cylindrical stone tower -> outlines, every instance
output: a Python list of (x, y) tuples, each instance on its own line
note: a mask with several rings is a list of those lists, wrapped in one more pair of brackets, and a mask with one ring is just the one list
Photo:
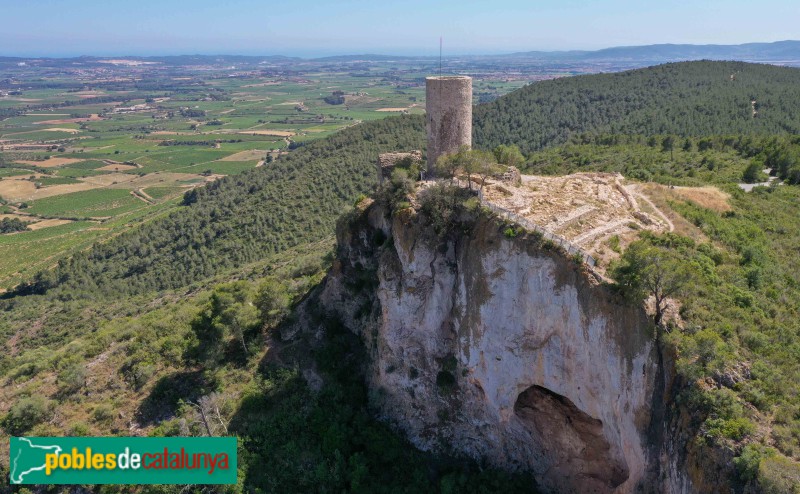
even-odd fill
[(471, 147), (472, 137), (472, 78), (465, 76), (438, 76), (426, 78), (426, 125), (428, 141), (427, 150), (427, 159), (428, 175), (433, 177), (435, 161), (442, 155), (457, 152), (461, 146)]

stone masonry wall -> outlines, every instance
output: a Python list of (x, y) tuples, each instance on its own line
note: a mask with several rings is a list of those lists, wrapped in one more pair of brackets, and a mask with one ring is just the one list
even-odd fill
[(429, 173), (433, 173), (433, 167), (439, 156), (457, 151), (462, 146), (471, 147), (472, 133), (472, 78), (464, 76), (426, 77), (426, 126), (428, 138), (427, 159)]

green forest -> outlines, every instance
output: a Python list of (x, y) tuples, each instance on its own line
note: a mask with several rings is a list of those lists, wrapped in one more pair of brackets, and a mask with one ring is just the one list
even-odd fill
[[(0, 412), (0, 425), (7, 434), (76, 435), (128, 434), (134, 420), (153, 435), (206, 434), (198, 418), (199, 407), (219, 409), (221, 427), (240, 438), (240, 482), (231, 492), (529, 492), (533, 481), (526, 476), (505, 474), (463, 459), (436, 457), (418, 451), (370, 414), (368, 393), (361, 376), (361, 342), (337, 321), (298, 309), (322, 280), (333, 260), (336, 220), (376, 187), (375, 157), (382, 152), (425, 148), (424, 119), (411, 115), (360, 124), (299, 147), (268, 164), (190, 191), (177, 210), (77, 254), (0, 297), (0, 338), (8, 350), (0, 354), (0, 401), (10, 404)], [(799, 247), (800, 163), (800, 70), (741, 63), (696, 62), (666, 65), (623, 73), (569, 78), (537, 83), (475, 109), (475, 146), (488, 151), (500, 145), (516, 145), (524, 152), (523, 174), (561, 174), (583, 171), (616, 171), (634, 180), (689, 186), (716, 185), (730, 195), (730, 210), (721, 213), (684, 200), (669, 204), (701, 235), (696, 240), (684, 235), (642, 236), (640, 249), (662, 249), (693, 273), (694, 284), (683, 292), (681, 315), (687, 326), (668, 330), (660, 338), (680, 355), (675, 364), (685, 384), (676, 404), (693, 408), (698, 447), (720, 443), (734, 450), (737, 488), (753, 481), (783, 493), (800, 457), (800, 276), (795, 268)], [(321, 345), (281, 339), (281, 329), (297, 318), (310, 318), (326, 330)], [(775, 184), (744, 193), (736, 184), (764, 179), (762, 169), (772, 169)], [(613, 267), (621, 281), (636, 266), (632, 254)], [(302, 371), (313, 364), (323, 379), (319, 388), (309, 387)], [(748, 379), (725, 379), (742, 366), (746, 366)], [(705, 380), (716, 384), (702, 389), (691, 383)], [(0, 456), (0, 473), (8, 469), (7, 458)], [(634, 297), (623, 281), (616, 288)], [(179, 492), (154, 486), (152, 492)]]
[(143, 293), (148, 291), (178, 288), (305, 243), (316, 241), (332, 234), (337, 217), (357, 196), (372, 192), (377, 176), (374, 163), (379, 153), (400, 149), (409, 150), (423, 147), (424, 135), (423, 120), (412, 115), (368, 123), (344, 130), (329, 138), (309, 143), (268, 166), (219, 180), (205, 187), (188, 192), (183, 201), (187, 207), (164, 218), (102, 244), (59, 265), (55, 270), (44, 272), (28, 285), (18, 288), (23, 292), (58, 292), (69, 298)]
[(571, 77), (532, 84), (475, 109), (473, 131), (475, 142), (482, 147), (491, 148), (502, 144), (519, 146), (524, 153), (563, 143), (575, 135), (583, 133), (697, 136), (736, 134), (797, 134), (800, 130), (800, 119), (796, 107), (800, 92), (800, 71), (791, 68), (735, 62), (706, 62), (702, 61), (667, 64), (649, 68), (618, 73)]
[[(599, 171), (620, 173), (625, 177), (644, 182), (654, 182), (666, 185), (699, 186), (710, 184), (765, 183), (770, 177), (792, 185), (800, 183), (800, 137), (788, 135), (772, 136), (736, 135), (679, 138), (673, 135), (595, 135), (584, 134), (573, 137), (563, 145), (529, 153), (521, 169), (528, 174), (560, 175), (569, 173)], [(769, 175), (762, 170), (770, 170)]]

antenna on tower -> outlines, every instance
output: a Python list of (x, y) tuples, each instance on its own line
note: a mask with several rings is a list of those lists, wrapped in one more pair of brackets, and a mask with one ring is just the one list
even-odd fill
[(442, 49), (443, 39), (441, 35), (440, 38), (440, 54), (439, 73), (440, 78), (442, 75)]

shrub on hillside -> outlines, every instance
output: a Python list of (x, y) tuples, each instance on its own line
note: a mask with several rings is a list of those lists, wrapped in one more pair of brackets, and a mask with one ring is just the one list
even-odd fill
[(22, 398), (13, 405), (2, 421), (2, 426), (10, 435), (19, 436), (24, 434), (35, 426), (49, 419), (52, 415), (54, 406), (52, 401), (40, 395), (33, 395)]

